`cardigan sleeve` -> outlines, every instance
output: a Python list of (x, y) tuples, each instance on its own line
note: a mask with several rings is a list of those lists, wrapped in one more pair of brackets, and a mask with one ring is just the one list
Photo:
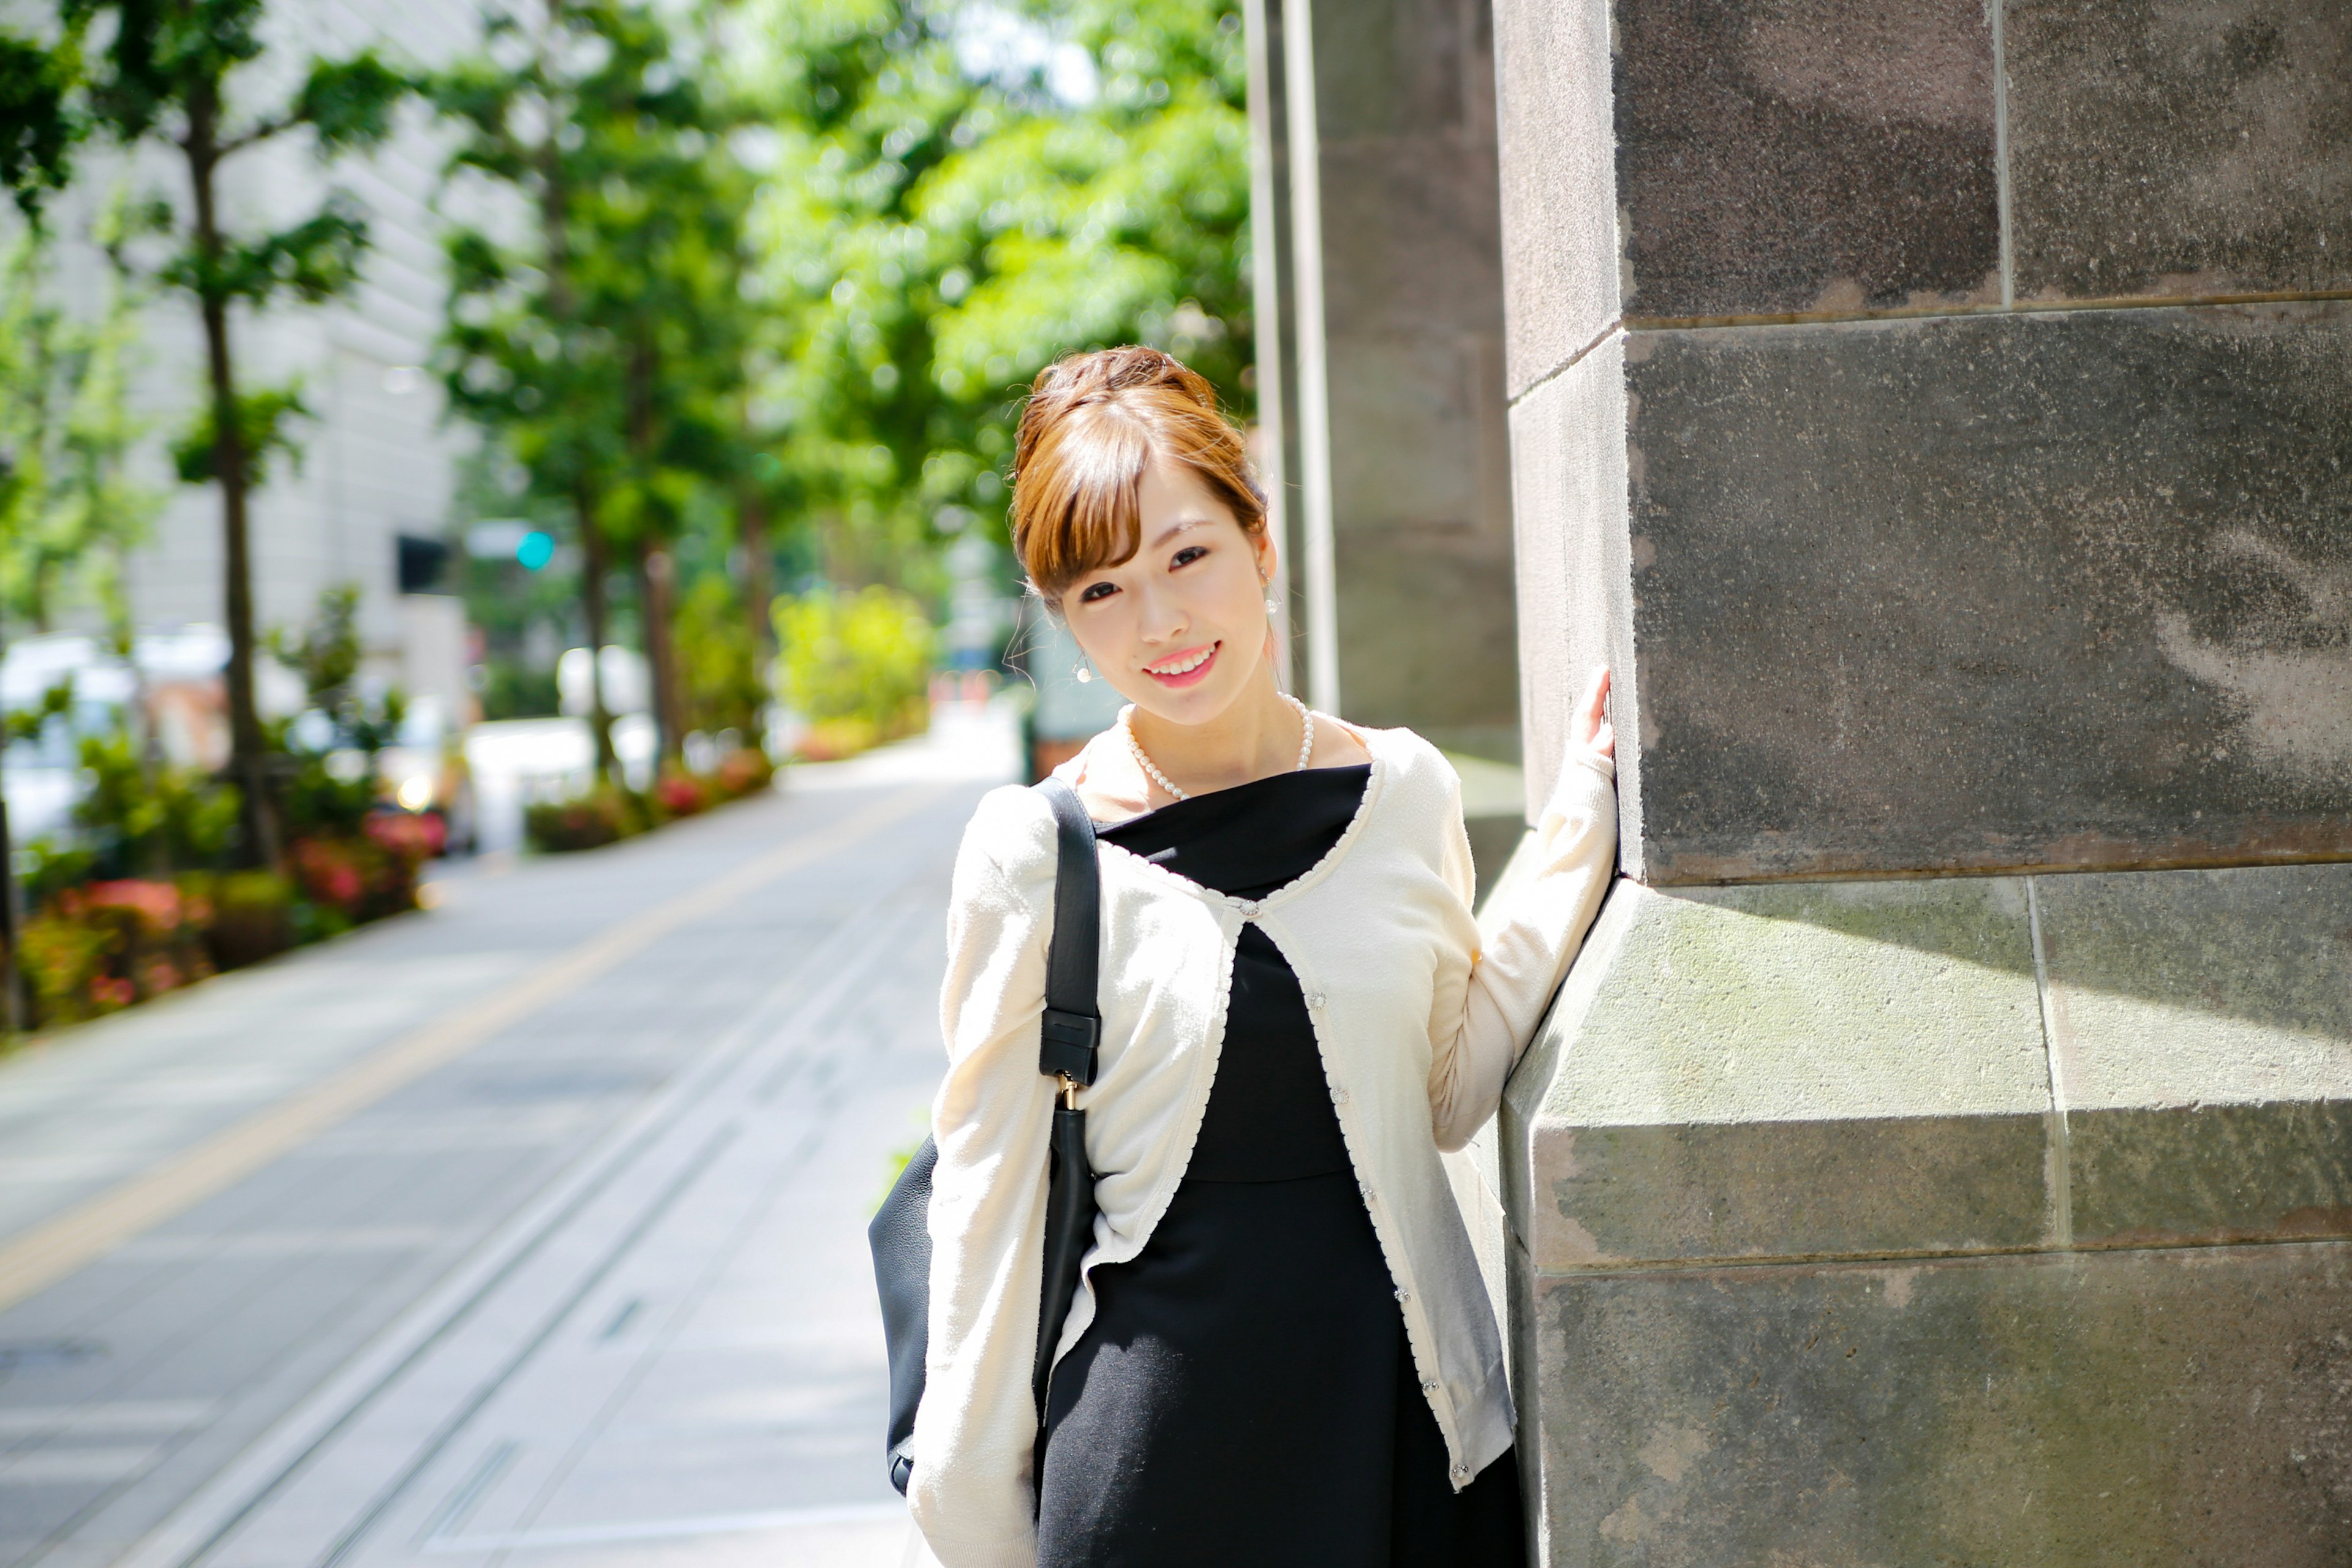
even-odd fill
[(1434, 1135), (1441, 1150), (1462, 1148), (1495, 1111), (1505, 1085), (1585, 936), (1611, 879), (1617, 838), (1613, 762), (1595, 752), (1572, 753), (1534, 831), (1533, 859), (1504, 904), (1489, 904), (1451, 1039), (1436, 1029), (1430, 1089)]
[(938, 1154), (929, 1214), (932, 1253), (925, 1391), (917, 1416), (908, 1500), (914, 1518), (943, 1568), (1034, 1568), (1035, 1555), (1031, 1465), (1038, 1418), (1030, 1381), (1039, 1315), (1053, 1086), (1036, 1067), (1055, 864), (1052, 818), (1031, 791), (1007, 787), (986, 796), (966, 833), (953, 875), (941, 1016), (950, 1064), (931, 1112)]

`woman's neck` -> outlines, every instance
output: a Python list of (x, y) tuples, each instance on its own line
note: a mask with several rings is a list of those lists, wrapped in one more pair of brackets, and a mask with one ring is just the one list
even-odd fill
[(1263, 669), (1244, 693), (1216, 718), (1199, 725), (1178, 724), (1149, 713), (1139, 706), (1130, 710), (1128, 721), (1134, 739), (1160, 771), (1190, 795), (1233, 787), (1297, 768), (1303, 728), (1298, 710), (1278, 692), (1270, 669)]

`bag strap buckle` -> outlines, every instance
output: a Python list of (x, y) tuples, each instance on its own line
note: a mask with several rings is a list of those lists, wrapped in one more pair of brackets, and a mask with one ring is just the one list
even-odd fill
[(1063, 1078), (1083, 1087), (1091, 1087), (1095, 1079), (1101, 1020), (1091, 1015), (1062, 1011), (1049, 1006), (1045, 1010), (1041, 1026), (1040, 1071), (1046, 1076)]

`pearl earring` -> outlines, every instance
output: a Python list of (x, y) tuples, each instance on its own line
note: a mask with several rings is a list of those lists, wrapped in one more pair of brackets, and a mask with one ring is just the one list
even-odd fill
[(1080, 683), (1089, 683), (1094, 678), (1094, 674), (1083, 655), (1073, 668), (1074, 678)]
[(1269, 595), (1264, 602), (1265, 609), (1271, 615), (1277, 614), (1280, 608), (1279, 602), (1275, 598)]

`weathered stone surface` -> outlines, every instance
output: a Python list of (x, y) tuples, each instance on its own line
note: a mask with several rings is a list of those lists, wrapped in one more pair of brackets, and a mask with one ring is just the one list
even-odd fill
[(1965, 1260), (1894, 1268), (1843, 1265), (1531, 1278), (1514, 1262), (1527, 1316), (1517, 1333), (1527, 1440), (1538, 1443), (1549, 1562), (1557, 1568), (1699, 1568), (1787, 1563), (1826, 1568), (1950, 1563), (1998, 1568), (2312, 1568), (2342, 1563), (2352, 1535), (2352, 1336), (2345, 1328), (2352, 1247), (2333, 1243)]
[(1496, 552), (1475, 539), (1464, 540), (1409, 528), (1346, 533), (1339, 564), (1341, 588), (1354, 606), (1340, 621), (1339, 653), (1349, 719), (1373, 725), (1408, 725), (1444, 748), (1505, 761), (1516, 751), (1515, 640), (1507, 575), (1500, 595), (1494, 583)]
[(1495, 21), (1498, 74), (1503, 257), (1509, 332), (1508, 385), (1514, 397), (1562, 368), (1612, 326), (1618, 314), (1619, 259), (1607, 7), (1589, 5), (1563, 5), (1546, 0), (1496, 0)]
[(1450, 748), (1516, 761), (1517, 706), (1491, 37), (1479, 0), (1394, 0), (1344, 5), (1315, 5), (1315, 73), (1323, 303), (1340, 704), (1354, 720), (1411, 726)]
[(1616, 734), (1621, 843), (1634, 852), (1643, 841), (1640, 688), (1634, 674), (1633, 563), (1624, 520), (1628, 483), (1623, 333), (1618, 332), (1517, 402), (1510, 411), (1519, 640), (1520, 693), (1528, 820), (1535, 820), (1555, 783), (1575, 701), (1593, 668), (1606, 664), (1616, 675), (1610, 709)]
[(1376, 7), (1353, 0), (1318, 0), (1314, 22), (1319, 135), (1325, 142), (1391, 137), (1424, 144), (1440, 138), (1492, 142), (1494, 137), (1494, 47), (1489, 15), (1483, 0), (1385, 0)]
[(2072, 1240), (2079, 1247), (2142, 1246), (2352, 1234), (2352, 865), (2036, 879), (2054, 1068), (2067, 1114)]
[(1616, 206), (1623, 216), (1624, 310), (1637, 318), (1680, 318), (1998, 300), (2000, 259), (1991, 29), (1981, 0), (1621, 0), (1607, 10), (1615, 36)]
[[(1495, 146), (1489, 142), (1465, 142), (1457, 138), (1401, 144), (1388, 139), (1327, 145), (1322, 162), (1327, 318), (1334, 331), (1354, 335), (1375, 331), (1425, 337), (1444, 332), (1489, 339), (1499, 348), (1504, 321)], [(1333, 366), (1334, 392), (1340, 375)], [(1494, 378), (1501, 386), (1499, 362)]]
[[(1499, 338), (1431, 332), (1349, 331), (1329, 341), (1336, 536), (1343, 553), (1348, 533), (1407, 526), (1483, 542), (1507, 573), (1511, 538), (1507, 452), (1507, 426), (1500, 391)], [(1456, 618), (1433, 612), (1428, 618), (1442, 625)]]
[[(1623, 851), (1628, 868), (1655, 882), (1972, 868), (2219, 864), (2352, 857), (2352, 305), (2336, 303), (2053, 313), (1633, 334), (1627, 341), (1631, 489), (1639, 801)], [(1525, 478), (1573, 458), (1521, 451), (1517, 458), (1531, 555), (1560, 530), (1612, 527), (1608, 496), (1538, 501)], [(1521, 407), (1519, 446), (1546, 439)], [(1616, 546), (1567, 543), (1591, 557)]]
[(2020, 300), (2343, 289), (2352, 286), (2352, 36), (2342, 0), (2137, 0), (2132, 5), (2074, 0), (2010, 0), (2005, 16), (2014, 266)]
[(1504, 1145), (1517, 1152), (1505, 1176), (1534, 1266), (1549, 1270), (1742, 1258), (1853, 1257), (2013, 1249), (2042, 1245), (2049, 1236), (2047, 1071), (2023, 886), (2005, 879), (1806, 885), (1661, 891), (1620, 882), (1505, 1100)]

